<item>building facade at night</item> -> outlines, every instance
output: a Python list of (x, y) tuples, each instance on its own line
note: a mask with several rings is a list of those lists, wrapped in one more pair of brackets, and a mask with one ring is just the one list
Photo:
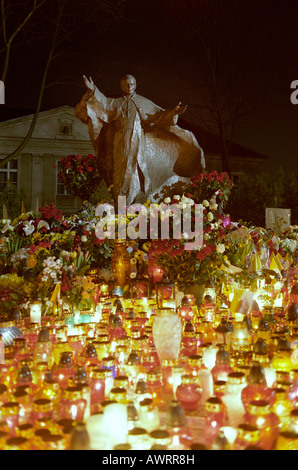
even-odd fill
[[(89, 136), (87, 126), (76, 118), (74, 108), (69, 106), (61, 107), (40, 112), (32, 137), (26, 147), (18, 158), (11, 161), (0, 169), (0, 192), (3, 191), (8, 181), (16, 186), (18, 190), (22, 189), (26, 196), (26, 210), (35, 210), (39, 207), (52, 203), (66, 214), (76, 213), (80, 206), (80, 201), (69, 195), (57, 178), (60, 159), (65, 156), (78, 154), (85, 155), (94, 152)], [(14, 108), (4, 105), (0, 105), (0, 158), (4, 158), (17, 148), (28, 131), (32, 118), (32, 110)], [(231, 170), (233, 178), (237, 183), (237, 176), (243, 173), (252, 174), (259, 170), (266, 157), (239, 145), (233, 143), (230, 154)], [(208, 171), (216, 170), (221, 172), (221, 157), (215, 141), (209, 134), (198, 129), (189, 127), (185, 121), (180, 125), (192, 131), (196, 136), (205, 153), (206, 163)]]

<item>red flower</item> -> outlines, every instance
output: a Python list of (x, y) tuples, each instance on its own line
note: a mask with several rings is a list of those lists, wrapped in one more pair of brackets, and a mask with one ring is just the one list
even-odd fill
[(93, 243), (95, 245), (103, 244), (105, 241), (105, 239), (94, 238)]

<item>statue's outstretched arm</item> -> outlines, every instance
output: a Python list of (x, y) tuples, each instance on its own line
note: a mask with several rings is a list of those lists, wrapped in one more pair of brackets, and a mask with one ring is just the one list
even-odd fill
[(167, 110), (162, 110), (158, 112), (154, 115), (148, 116), (148, 120), (150, 124), (154, 126), (165, 127), (169, 127), (177, 124), (178, 118), (178, 116), (182, 114), (186, 111), (187, 107), (187, 105), (182, 105), (180, 101), (174, 108)]
[(94, 97), (99, 103), (101, 103), (104, 108), (108, 107), (107, 106), (107, 98), (98, 88), (91, 77), (87, 78), (84, 74), (83, 76), (84, 82), (86, 86), (88, 89), (88, 93), (90, 93), (90, 97)]

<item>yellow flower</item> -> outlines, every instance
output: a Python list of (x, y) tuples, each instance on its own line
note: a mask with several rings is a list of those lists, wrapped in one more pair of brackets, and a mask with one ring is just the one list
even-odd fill
[(135, 252), (134, 256), (138, 261), (139, 259), (139, 261), (143, 259), (144, 253), (143, 251), (139, 250), (136, 252)]
[(35, 232), (33, 235), (34, 238), (38, 239), (42, 237), (42, 234), (39, 232)]
[(37, 262), (37, 260), (34, 254), (33, 254), (29, 255), (29, 256), (27, 260), (27, 267), (30, 268), (34, 268), (36, 266)]
[(143, 249), (146, 251), (148, 251), (150, 249), (151, 245), (151, 241), (147, 241), (149, 242), (145, 242), (143, 245)]
[(85, 299), (89, 299), (90, 295), (87, 291), (84, 290), (82, 293), (82, 298)]
[(91, 280), (91, 278), (87, 277), (83, 279), (83, 284), (82, 282), (83, 288), (85, 291), (89, 291), (94, 289), (94, 284)]

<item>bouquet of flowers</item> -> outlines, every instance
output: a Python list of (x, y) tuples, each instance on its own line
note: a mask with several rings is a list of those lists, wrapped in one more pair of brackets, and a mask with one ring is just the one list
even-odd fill
[(208, 173), (202, 173), (199, 175), (191, 178), (191, 183), (186, 190), (187, 196), (195, 200), (196, 203), (201, 203), (205, 200), (210, 201), (213, 197), (219, 202), (222, 208), (227, 203), (233, 184), (233, 183), (227, 172), (218, 173), (217, 171), (213, 171)]
[(29, 300), (25, 291), (25, 283), (24, 279), (16, 274), (8, 274), (0, 276), (0, 300), (1, 298), (0, 307), (0, 315), (6, 315), (11, 311), (16, 308), (22, 308)]
[(77, 196), (83, 200), (87, 200), (88, 201), (95, 192), (102, 180), (102, 178), (99, 172), (95, 156), (91, 154), (86, 156), (78, 155), (69, 155), (61, 159), (61, 167), (59, 168), (58, 177), (59, 181), (63, 184), (69, 193), (75, 197)]
[(76, 276), (72, 278), (68, 277), (64, 274), (62, 281), (61, 290), (62, 297), (66, 303), (70, 304), (72, 308), (75, 308), (80, 310), (89, 309), (94, 306), (94, 297), (96, 294), (96, 287), (92, 280), (91, 276)]

